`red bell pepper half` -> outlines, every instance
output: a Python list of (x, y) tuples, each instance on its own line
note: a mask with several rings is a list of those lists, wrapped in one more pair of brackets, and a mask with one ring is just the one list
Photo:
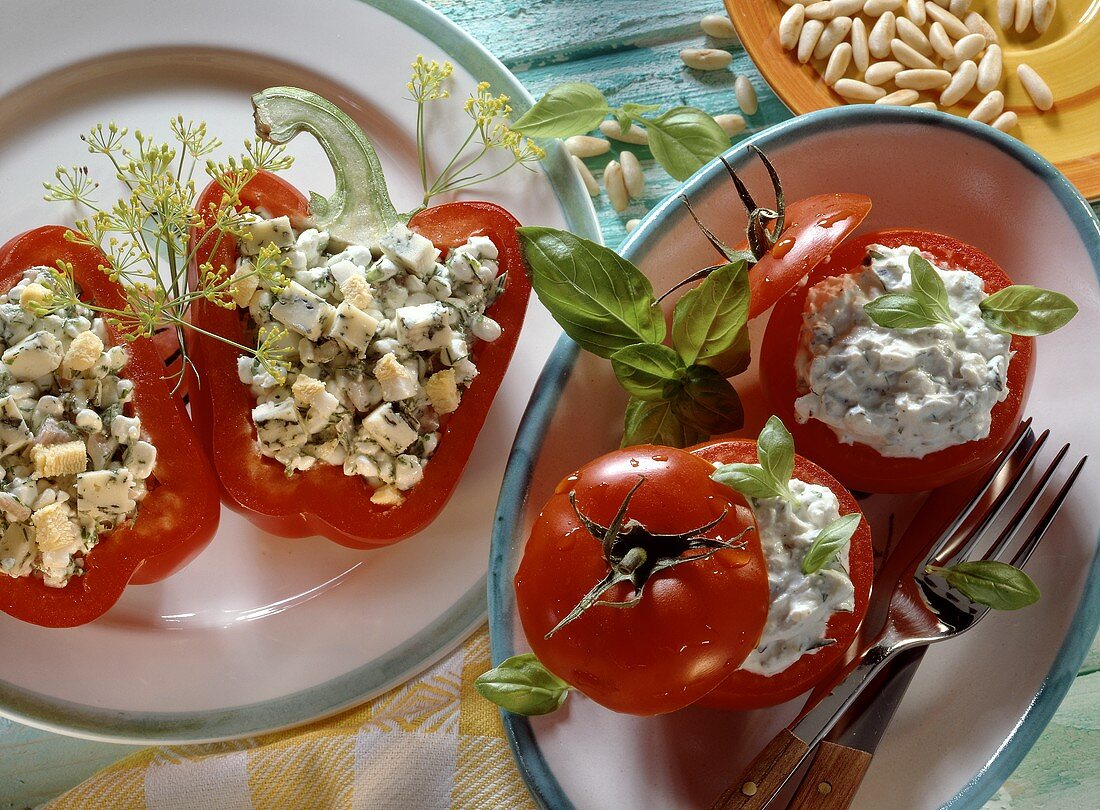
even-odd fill
[[(215, 479), (181, 403), (170, 392), (163, 363), (152, 340), (143, 338), (125, 344), (130, 357), (122, 373), (135, 384), (130, 406), (157, 450), (157, 460), (147, 493), (134, 520), (107, 533), (85, 558), (84, 575), (72, 579), (65, 588), (50, 588), (36, 577), (14, 578), (0, 575), (0, 610), (20, 620), (47, 627), (73, 627), (95, 620), (117, 602), (128, 583), (145, 584), (160, 581), (183, 567), (209, 543), (218, 527), (220, 512)], [(45, 226), (23, 233), (0, 248), (0, 289), (9, 290), (30, 266), (55, 266), (59, 260), (69, 263), (83, 299), (100, 306), (121, 310), (125, 303), (124, 292), (99, 269), (109, 262), (98, 249), (66, 240), (64, 226)], [(112, 344), (124, 344), (118, 332), (107, 324)]]
[[(389, 545), (417, 532), (432, 521), (451, 497), (505, 374), (520, 333), (531, 290), (515, 232), (519, 224), (506, 210), (487, 202), (454, 202), (427, 209), (414, 216), (408, 225), (444, 250), (459, 246), (471, 235), (490, 236), (499, 251), (499, 272), (507, 273), (507, 287), (488, 312), (504, 329), (498, 341), (475, 344), (473, 354), (480, 373), (464, 394), (458, 410), (442, 419), (440, 443), (425, 467), (424, 479), (409, 491), (402, 505), (383, 507), (370, 502), (372, 490), (360, 477), (346, 476), (340, 466), (320, 465), (288, 477), (281, 463), (260, 454), (250, 413), (256, 402), (249, 388), (240, 381), (237, 370), (238, 349), (198, 335), (190, 352), (200, 376), (199, 391), (192, 396), (192, 416), (212, 456), (226, 504), (264, 530), (287, 538), (319, 534), (348, 547), (360, 549)], [(241, 193), (241, 204), (271, 217), (286, 215), (297, 228), (308, 226), (309, 203), (294, 187), (271, 173), (258, 174)], [(244, 345), (254, 345), (247, 312), (223, 309), (200, 299), (192, 307), (193, 325)], [(233, 270), (239, 254), (234, 240), (210, 238), (201, 243), (192, 272), (204, 261)], [(217, 206), (223, 194), (216, 181), (205, 190), (196, 208), (205, 215), (207, 229), (212, 225), (211, 203)]]

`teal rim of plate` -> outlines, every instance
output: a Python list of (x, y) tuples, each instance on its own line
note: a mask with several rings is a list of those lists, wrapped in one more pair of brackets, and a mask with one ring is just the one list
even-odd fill
[[(220, 710), (192, 712), (134, 712), (104, 709), (50, 697), (0, 682), (0, 716), (47, 731), (99, 741), (166, 744), (215, 742), (280, 730), (327, 717), (360, 704), (413, 677), (457, 648), (485, 619), (486, 577), (482, 577), (441, 617), (375, 661), (322, 684), (279, 698)], [(510, 95), (518, 116), (533, 103), (533, 98), (509, 70), (481, 44), (439, 12), (415, 0), (357, 0), (384, 13), (431, 40), (435, 46), (479, 81), (489, 81), (496, 90)], [(602, 239), (592, 203), (561, 144), (553, 143), (542, 165), (569, 229), (595, 240)]]
[[(495, 523), (490, 564), (488, 597), (491, 652), (494, 665), (515, 654), (515, 608), (511, 579), (520, 545), (515, 536), (528, 488), (545, 435), (580, 350), (569, 338), (562, 336), (540, 376), (523, 417), (506, 468)], [(738, 143), (724, 154), (736, 167), (750, 160), (749, 144), (766, 150), (837, 128), (882, 123), (938, 127), (957, 130), (987, 142), (1011, 156), (1046, 183), (1077, 230), (1092, 259), (1094, 271), (1100, 281), (1100, 223), (1089, 204), (1064, 175), (1039, 154), (1016, 139), (988, 126), (940, 112), (898, 107), (878, 109), (861, 105), (824, 109), (779, 123)], [(991, 758), (940, 810), (978, 810), (1010, 776), (1039, 737), (1070, 688), (1100, 626), (1100, 546), (1091, 563), (1082, 594), (1062, 644), (1034, 699)], [(574, 806), (550, 769), (528, 718), (500, 711), (507, 737), (522, 775), (539, 806), (553, 810), (572, 810)], [(680, 193), (693, 194), (725, 172), (718, 160), (705, 165), (650, 212), (620, 246), (619, 253), (633, 262), (644, 252), (643, 243), (671, 227)]]

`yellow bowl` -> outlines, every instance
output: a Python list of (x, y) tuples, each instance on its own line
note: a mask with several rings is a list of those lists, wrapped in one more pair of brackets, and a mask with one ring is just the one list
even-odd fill
[[(1040, 36), (1030, 29), (1023, 34), (1000, 31), (992, 0), (977, 0), (974, 7), (981, 10), (997, 33), (1004, 53), (1005, 77), (1001, 84), (1006, 96), (1005, 109), (1017, 112), (1020, 126), (1011, 133), (1053, 162), (1090, 201), (1100, 198), (1100, 0), (1060, 0), (1055, 17), (1047, 31)], [(800, 64), (791, 52), (784, 51), (778, 40), (778, 23), (786, 7), (776, 0), (725, 0), (726, 7), (745, 48), (774, 91), (796, 115), (847, 103), (824, 83), (814, 66)], [(1032, 66), (1049, 85), (1055, 98), (1055, 107), (1044, 113), (1035, 109), (1016, 76), (1016, 66), (1023, 61)], [(980, 97), (976, 91), (949, 112), (966, 115)]]

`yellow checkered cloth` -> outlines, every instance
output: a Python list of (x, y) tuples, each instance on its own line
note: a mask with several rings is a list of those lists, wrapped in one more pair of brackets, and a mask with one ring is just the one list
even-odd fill
[(144, 749), (107, 768), (45, 806), (51, 810), (101, 809), (194, 810), (282, 810), (286, 808), (394, 809), (423, 808), (526, 808), (535, 807), (514, 765), (496, 708), (476, 693), (473, 681), (490, 667), (488, 633), (483, 627), (458, 651), (426, 673), (359, 708), (303, 728), (228, 743)]

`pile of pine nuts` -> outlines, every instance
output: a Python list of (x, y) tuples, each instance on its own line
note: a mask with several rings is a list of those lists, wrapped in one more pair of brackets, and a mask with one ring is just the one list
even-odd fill
[[(780, 20), (778, 34), (781, 45), (804, 64), (811, 63), (830, 87), (846, 101), (919, 107), (931, 109), (954, 106), (970, 95), (976, 102), (968, 118), (1010, 132), (1019, 122), (1015, 112), (1004, 110), (1002, 51), (993, 28), (979, 12), (970, 9), (972, 0), (780, 0), (788, 7)], [(1022, 32), (1032, 23), (1040, 34), (1049, 26), (1055, 10), (1055, 0), (997, 0), (1000, 25)], [(1018, 68), (1018, 78), (1037, 109), (1044, 111), (1053, 107), (1053, 94), (1034, 68), (1022, 63)]]

